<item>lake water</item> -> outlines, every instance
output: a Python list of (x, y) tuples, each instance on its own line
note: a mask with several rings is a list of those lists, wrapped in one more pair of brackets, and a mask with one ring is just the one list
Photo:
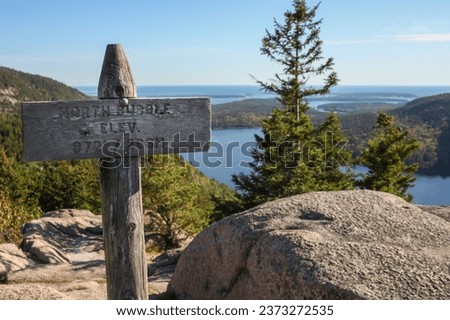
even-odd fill
[[(183, 154), (183, 157), (188, 160), (201, 170), (207, 176), (232, 187), (234, 187), (230, 176), (234, 173), (243, 172), (247, 173), (251, 170), (247, 164), (252, 161), (250, 154), (251, 147), (255, 146), (254, 139), (254, 134), (261, 134), (261, 130), (257, 128), (249, 128), (245, 129), (235, 129), (213, 130), (212, 148), (210, 152), (206, 153), (199, 153)], [(414, 196), (413, 202), (417, 204), (432, 205), (450, 205), (450, 177), (416, 175), (415, 186), (408, 191)]]
[[(254, 134), (261, 131), (256, 128), (249, 129), (237, 129), (213, 130), (213, 141), (211, 151), (207, 153), (184, 154), (185, 158), (195, 165), (209, 177), (233, 187), (230, 176), (234, 173), (251, 171), (248, 165), (251, 160), (250, 151), (254, 144)], [(311, 99), (310, 103), (312, 107), (327, 103), (341, 102), (350, 96), (360, 102), (366, 100), (373, 102), (383, 102), (393, 98), (406, 102), (418, 97), (450, 92), (450, 87), (438, 86), (338, 86), (333, 88), (330, 95), (316, 99)], [(273, 95), (262, 92), (259, 86), (245, 85), (226, 86), (222, 85), (212, 85), (208, 86), (138, 86), (138, 97), (192, 97), (203, 96), (210, 97), (213, 105), (218, 104), (253, 98), (274, 98)], [(450, 205), (450, 178), (445, 178), (438, 176), (426, 176), (418, 175), (415, 186), (410, 191), (414, 198), (414, 203), (432, 205)], [(87, 95), (96, 96), (97, 86), (83, 86), (78, 88)]]

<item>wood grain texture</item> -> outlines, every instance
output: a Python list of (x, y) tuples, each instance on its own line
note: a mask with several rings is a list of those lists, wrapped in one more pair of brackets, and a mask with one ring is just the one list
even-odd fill
[(109, 99), (86, 101), (69, 101), (30, 103), (23, 103), (22, 108), (24, 156), (27, 161), (55, 160), (67, 160), (89, 158), (122, 157), (166, 153), (203, 151), (208, 149), (211, 136), (211, 107), (209, 98), (159, 99), (135, 99), (129, 98), (126, 106), (121, 99)]
[(121, 162), (116, 157), (115, 161), (103, 162), (100, 171), (100, 183), (102, 192), (103, 222), (103, 233), (106, 264), (107, 292), (108, 299), (115, 300), (144, 300), (148, 299), (147, 279), (147, 266), (145, 256), (145, 246), (140, 173), (140, 159), (136, 157), (130, 157)]
[(125, 97), (137, 97), (136, 86), (134, 81), (129, 63), (125, 55), (123, 48), (120, 44), (109, 44), (106, 49), (98, 87), (98, 99), (107, 99)]
[[(102, 196), (102, 206), (103, 232), (106, 264), (107, 292), (108, 299), (115, 300), (148, 300), (148, 285), (147, 268), (145, 256), (145, 247), (141, 183), (140, 161), (139, 157), (126, 157), (122, 158), (112, 158), (107, 161), (102, 161), (100, 168), (100, 181)], [(124, 56), (113, 63), (104, 63), (99, 82), (99, 98), (113, 98), (118, 97), (112, 91), (104, 89), (104, 83), (122, 83), (126, 88), (134, 86), (130, 68), (122, 48), (118, 46), (108, 46), (105, 56), (105, 62), (112, 56)], [(129, 94), (135, 97), (137, 93), (130, 90)]]

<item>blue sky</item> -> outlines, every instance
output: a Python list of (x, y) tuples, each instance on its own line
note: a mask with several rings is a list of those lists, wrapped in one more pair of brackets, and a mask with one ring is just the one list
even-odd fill
[[(274, 17), (281, 21), (283, 12), (291, 8), (292, 0), (131, 0), (127, 1), (105, 0), (0, 0), (0, 65), (47, 76), (71, 85), (97, 85), (105, 48), (108, 43), (121, 43), (124, 47), (137, 84), (255, 84), (250, 74), (263, 81), (270, 78), (281, 69), (259, 53), (260, 44), (266, 28), (272, 30)], [(341, 84), (380, 85), (450, 85), (450, 0), (393, 0), (389, 1), (345, 0), (322, 0), (317, 16), (323, 19), (321, 38), (324, 42), (324, 55), (334, 57)], [(307, 4), (314, 5), (319, 1), (309, 0)], [(316, 83), (321, 79), (311, 79)]]

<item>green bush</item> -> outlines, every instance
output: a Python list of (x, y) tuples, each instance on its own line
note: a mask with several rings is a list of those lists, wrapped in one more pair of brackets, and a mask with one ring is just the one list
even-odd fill
[(0, 190), (0, 243), (16, 242), (20, 242), (22, 236), (20, 232), (20, 227), (25, 223), (39, 217), (39, 211), (30, 212), (24, 209), (23, 207), (14, 205), (10, 198), (8, 194), (5, 190)]
[[(228, 214), (234, 213), (231, 209), (237, 209), (239, 201), (234, 191), (224, 185), (219, 184), (215, 181), (210, 180), (178, 155), (159, 155), (146, 158), (146, 164), (142, 171), (143, 206), (146, 213), (150, 218), (151, 223), (146, 226), (147, 230), (160, 234), (166, 240), (166, 248), (176, 247), (187, 237), (197, 234), (212, 222)], [(225, 209), (224, 203), (230, 205)]]

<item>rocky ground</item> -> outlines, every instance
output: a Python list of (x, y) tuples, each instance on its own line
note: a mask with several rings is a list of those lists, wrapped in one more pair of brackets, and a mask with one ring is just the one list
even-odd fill
[[(44, 217), (26, 224), (23, 228), (24, 239), (20, 248), (14, 244), (0, 244), (0, 283), (0, 299), (106, 299), (106, 291), (105, 266), (102, 236), (101, 217), (84, 210), (60, 210), (47, 213)], [(150, 298), (157, 298), (160, 294), (165, 292), (181, 250), (173, 250), (158, 256), (148, 255), (149, 290)]]
[[(172, 250), (158, 256), (148, 255), (149, 298), (208, 299), (450, 299), (450, 207), (412, 205), (395, 196), (383, 193), (367, 191), (311, 193), (275, 201), (229, 217), (211, 226), (198, 235), (185, 250)], [(23, 227), (24, 239), (19, 249), (15, 244), (0, 244), (0, 299), (106, 299), (106, 287), (101, 218), (83, 210), (60, 210), (48, 213), (40, 219), (30, 222)]]

